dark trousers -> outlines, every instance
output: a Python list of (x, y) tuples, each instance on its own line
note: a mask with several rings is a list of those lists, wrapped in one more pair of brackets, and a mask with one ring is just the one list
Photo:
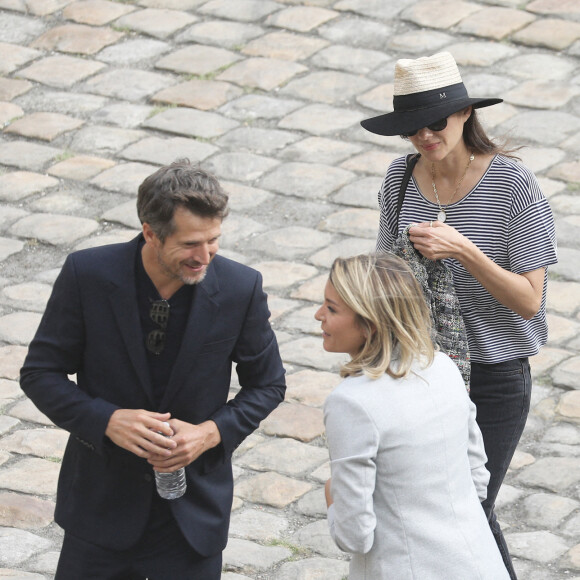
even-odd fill
[(530, 406), (531, 390), (531, 376), (529, 363), (526, 357), (495, 364), (487, 364), (471, 363), (471, 389), (470, 396), (477, 408), (477, 422), (481, 430), (488, 459), (486, 466), (490, 473), (490, 480), (487, 492), (487, 498), (482, 504), (506, 567), (512, 580), (517, 580), (506, 543), (494, 511), (495, 502), (500, 488), (525, 426)]
[(65, 532), (64, 540), (56, 573), (55, 580), (215, 580), (221, 579), (222, 553), (207, 558), (197, 554), (186, 541), (175, 521), (165, 500), (155, 497), (147, 529), (136, 546), (128, 550), (121, 551), (109, 550), (83, 540)]

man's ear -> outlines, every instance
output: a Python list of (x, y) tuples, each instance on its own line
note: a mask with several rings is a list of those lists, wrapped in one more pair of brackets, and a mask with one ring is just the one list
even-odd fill
[(146, 242), (151, 243), (158, 239), (156, 235), (153, 231), (150, 225), (146, 222), (142, 224), (142, 229), (144, 238)]

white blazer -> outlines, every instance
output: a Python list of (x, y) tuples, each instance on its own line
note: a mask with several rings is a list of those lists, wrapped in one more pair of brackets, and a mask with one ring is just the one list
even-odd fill
[(434, 363), (423, 371), (417, 366), (408, 378), (395, 380), (387, 375), (375, 380), (360, 376), (347, 378), (330, 394), (325, 403), (324, 414), (331, 465), (333, 503), (328, 512), (330, 532), (340, 549), (352, 553), (349, 580), (510, 580), (480, 503), (485, 498), (489, 474), (485, 467), (486, 459), (482, 436), (475, 420), (476, 410), (468, 395), (456, 365), (444, 353), (436, 353)]

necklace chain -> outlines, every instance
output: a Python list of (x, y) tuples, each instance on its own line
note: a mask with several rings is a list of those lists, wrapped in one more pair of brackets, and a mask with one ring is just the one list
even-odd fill
[(438, 212), (437, 219), (440, 221), (445, 222), (446, 218), (446, 211), (445, 211), (452, 202), (460, 187), (464, 179), (471, 164), (475, 157), (472, 151), (462, 176), (459, 180), (448, 203), (443, 207), (441, 203), (439, 198), (438, 193), (435, 182), (436, 171), (434, 161), (431, 164), (432, 188), (440, 211)]

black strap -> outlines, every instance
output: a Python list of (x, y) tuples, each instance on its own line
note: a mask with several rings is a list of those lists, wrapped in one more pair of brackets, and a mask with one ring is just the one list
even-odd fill
[(407, 166), (400, 186), (397, 204), (396, 214), (397, 222), (396, 226), (396, 231), (398, 234), (399, 216), (403, 203), (407, 187), (412, 174), (414, 168), (421, 154), (411, 154), (407, 156)]

